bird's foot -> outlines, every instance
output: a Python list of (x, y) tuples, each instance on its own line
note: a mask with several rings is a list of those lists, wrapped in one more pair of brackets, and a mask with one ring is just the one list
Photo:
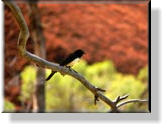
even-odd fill
[(69, 66), (65, 66), (71, 71), (72, 71), (71, 67)]

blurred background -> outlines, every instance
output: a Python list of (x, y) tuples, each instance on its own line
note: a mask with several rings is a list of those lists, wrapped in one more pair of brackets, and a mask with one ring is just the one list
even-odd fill
[[(148, 4), (69, 4), (19, 3), (18, 6), (20, 7), (26, 21), (30, 30), (30, 37), (27, 44), (27, 50), (41, 57), (53, 62), (59, 63), (70, 53), (77, 49), (83, 49), (86, 53), (80, 62), (76, 65), (73, 68), (81, 74), (94, 85), (107, 90), (104, 94), (112, 100), (121, 95), (129, 94), (129, 99), (148, 99), (148, 11)], [(38, 91), (36, 87), (38, 84), (41, 78), (45, 78), (50, 74), (51, 70), (47, 69), (43, 70), (37, 67), (33, 64), (25, 59), (19, 56), (17, 49), (17, 41), (19, 33), (19, 28), (8, 7), (4, 6), (4, 12), (5, 42), (4, 46), (5, 50), (4, 79), (4, 112), (22, 111), (29, 112), (38, 108), (38, 98), (42, 97), (36, 94)], [(63, 76), (57, 73), (45, 84), (43, 84), (43, 91), (38, 92), (43, 94), (43, 101), (45, 112), (109, 112), (109, 107), (101, 101), (94, 105), (93, 94), (75, 79), (69, 76)], [(122, 110), (130, 112), (144, 112), (148, 111), (148, 103), (134, 103), (121, 107)]]

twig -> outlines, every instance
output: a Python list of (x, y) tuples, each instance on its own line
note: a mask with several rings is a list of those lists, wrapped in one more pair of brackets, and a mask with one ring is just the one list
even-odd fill
[(125, 96), (120, 97), (122, 96), (118, 96), (114, 102), (116, 105), (121, 101), (127, 98), (128, 98), (129, 95), (123, 95)]
[[(26, 50), (26, 44), (29, 37), (29, 31), (26, 23), (20, 9), (19, 8), (16, 4), (12, 1), (3, 0), (6, 5), (11, 9), (12, 13), (16, 20), (20, 28), (20, 32), (18, 40), (18, 48), (20, 55), (35, 63), (36, 64), (40, 67), (47, 68), (51, 69), (51, 70), (60, 72), (62, 74), (66, 74), (71, 76), (79, 81), (89, 90), (93, 93), (95, 97), (95, 101), (99, 100), (98, 99), (98, 98), (105, 102), (108, 106), (109, 105), (113, 113), (114, 112), (118, 112), (118, 108), (117, 103), (126, 98), (128, 97), (119, 97), (117, 98), (117, 102), (115, 102), (111, 100), (102, 94), (101, 92), (104, 92), (105, 90), (98, 88), (97, 87), (93, 85), (88, 81), (80, 74), (71, 69), (70, 71), (68, 68), (61, 66), (58, 64), (53, 63), (39, 57), (38, 56), (31, 53), (27, 51)], [(128, 103), (130, 102), (125, 102)], [(123, 103), (122, 105), (124, 105)]]
[(117, 105), (117, 108), (121, 108), (120, 107), (130, 103), (139, 102), (149, 102), (146, 100), (134, 99), (130, 99), (132, 100), (128, 100)]

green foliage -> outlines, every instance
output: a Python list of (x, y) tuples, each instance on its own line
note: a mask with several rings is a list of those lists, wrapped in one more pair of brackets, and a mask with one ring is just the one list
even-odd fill
[(31, 96), (34, 90), (34, 86), (36, 82), (36, 68), (32, 66), (29, 66), (25, 67), (25, 68), (21, 74), (22, 84), (21, 88), (22, 88), (21, 92), (21, 96), (20, 97), (21, 101), (25, 101), (31, 98)]
[(148, 67), (147, 66), (142, 69), (140, 71), (137, 77), (138, 79), (144, 81), (144, 82), (148, 81)]
[(15, 108), (14, 104), (7, 100), (5, 100), (4, 103), (4, 112), (11, 112), (15, 110)]
[[(69, 76), (64, 76), (64, 77), (58, 73), (51, 79), (51, 80), (47, 82), (46, 103), (47, 111), (53, 110), (59, 112), (59, 111), (64, 112), (105, 112), (109, 110), (109, 107), (105, 104), (100, 104), (103, 102), (98, 102), (97, 106), (94, 105), (93, 99), (93, 95), (79, 82), (75, 79)], [(136, 98), (141, 98), (140, 96), (147, 87), (141, 80), (132, 75), (124, 75), (120, 73), (116, 72), (116, 70), (112, 62), (111, 61), (107, 61), (96, 63), (92, 65), (87, 65), (85, 61), (81, 61), (78, 65), (74, 66), (73, 68), (80, 73), (93, 84), (108, 91), (104, 94), (113, 100), (114, 99), (118, 96), (121, 95), (129, 94), (129, 98), (138, 99)], [(135, 104), (127, 104), (129, 105), (123, 107), (127, 111), (131, 110), (135, 110)], [(47, 74), (48, 74), (52, 71), (48, 70), (47, 70)], [(146, 111), (146, 106), (145, 109)]]
[[(120, 95), (122, 96), (126, 94), (130, 95), (129, 96), (128, 99), (137, 99), (142, 97), (140, 97), (141, 95), (147, 87), (139, 80), (134, 77), (136, 76), (128, 75), (123, 75), (119, 73), (118, 73), (114, 75), (114, 79), (110, 82), (112, 83), (108, 89), (107, 91), (108, 91), (106, 95), (110, 98), (113, 99)], [(126, 111), (135, 110), (134, 108), (134, 104), (128, 104), (125, 108), (125, 106), (123, 107)]]
[[(46, 111), (49, 112), (53, 111), (54, 112), (107, 112), (109, 109), (108, 105), (105, 104), (101, 101), (94, 105), (94, 97), (92, 93), (83, 86), (80, 82), (73, 78), (67, 75), (63, 76), (57, 72), (46, 84)], [(132, 75), (124, 75), (116, 71), (116, 70), (112, 62), (110, 61), (99, 62), (92, 65), (88, 65), (85, 61), (82, 60), (76, 65), (72, 68), (81, 74), (94, 85), (100, 88), (106, 89), (108, 91), (104, 94), (108, 97), (113, 100), (118, 96), (121, 95), (129, 94), (129, 98), (136, 99), (141, 98), (142, 93), (147, 89), (147, 85), (143, 81), (143, 79), (147, 79), (147, 70), (141, 70), (138, 76), (136, 77)], [(22, 73), (22, 83), (23, 81), (22, 90), (22, 98), (29, 98), (33, 90), (33, 86), (35, 85), (36, 71), (35, 67), (30, 66), (25, 68), (25, 69)], [(133, 103), (123, 107), (122, 106), (123, 110), (130, 111), (132, 110), (137, 111), (141, 109), (147, 111), (147, 106), (141, 107)], [(46, 76), (50, 75), (51, 70), (46, 69)]]

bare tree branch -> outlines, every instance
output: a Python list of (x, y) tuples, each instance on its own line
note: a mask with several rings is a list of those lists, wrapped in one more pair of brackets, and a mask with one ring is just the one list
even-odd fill
[[(119, 105), (119, 107), (128, 103), (133, 100), (130, 100), (124, 104), (117, 105), (117, 103), (126, 98), (128, 97), (118, 97), (115, 102), (111, 100), (102, 94), (102, 92), (105, 90), (96, 87), (86, 80), (82, 75), (78, 73), (74, 70), (66, 67), (61, 66), (58, 64), (53, 63), (39, 57), (25, 50), (26, 46), (27, 40), (29, 36), (29, 31), (26, 23), (20, 9), (19, 8), (13, 1), (10, 1), (4, 0), (4, 2), (11, 10), (20, 28), (20, 34), (18, 40), (18, 48), (20, 55), (26, 58), (30, 61), (34, 62), (36, 64), (40, 67), (47, 68), (51, 69), (51, 70), (60, 72), (62, 74), (66, 74), (71, 76), (79, 81), (89, 90), (93, 93), (95, 97), (95, 101), (99, 99), (98, 98), (105, 102), (106, 104), (110, 106), (112, 112), (118, 112), (118, 107)], [(142, 102), (143, 100), (137, 101), (134, 102)]]
[(134, 99), (130, 99), (132, 100), (128, 100), (117, 105), (117, 108), (121, 108), (120, 107), (130, 103), (139, 102), (149, 102), (146, 100)]

